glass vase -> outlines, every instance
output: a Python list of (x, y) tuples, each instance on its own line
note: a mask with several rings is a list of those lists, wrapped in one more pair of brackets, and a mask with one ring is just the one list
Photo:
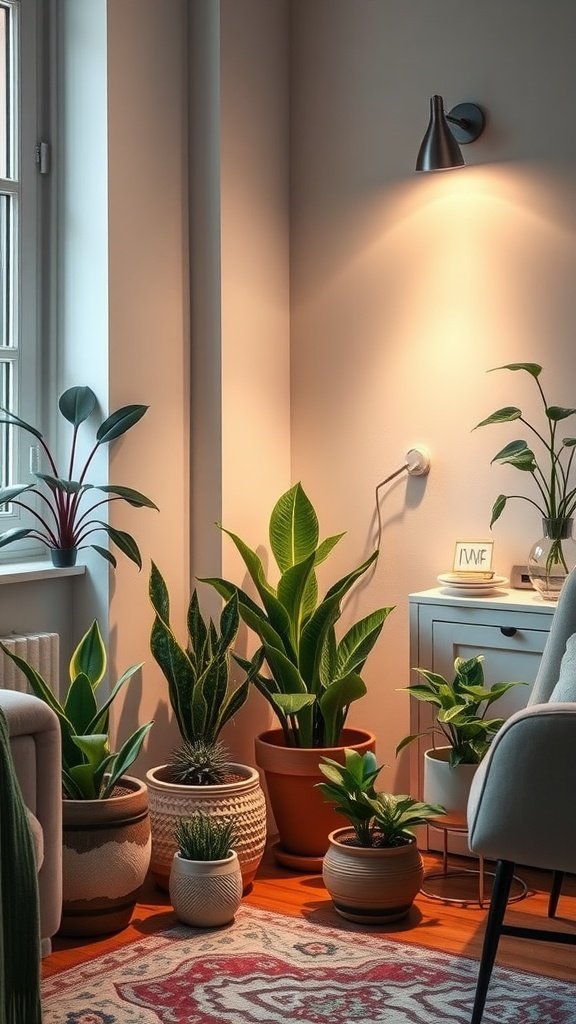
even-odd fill
[(564, 518), (549, 519), (542, 518), (543, 537), (534, 544), (528, 556), (528, 572), (533, 586), (544, 600), (557, 600), (567, 575), (576, 564), (576, 543), (572, 536), (573, 520)]

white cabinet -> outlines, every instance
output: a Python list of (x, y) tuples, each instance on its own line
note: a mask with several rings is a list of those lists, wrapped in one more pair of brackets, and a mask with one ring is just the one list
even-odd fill
[[(444, 594), (442, 587), (410, 595), (410, 664), (412, 668), (420, 667), (437, 672), (449, 679), (453, 678), (453, 663), (457, 656), (468, 658), (480, 654), (484, 656), (484, 669), (487, 686), (500, 681), (522, 680), (530, 685), (512, 688), (494, 707), (494, 716), (506, 717), (526, 705), (538, 668), (556, 606), (555, 602), (545, 602), (533, 591), (508, 590), (491, 597), (461, 597)], [(422, 738), (411, 746), (411, 792), (422, 797), (423, 753), (432, 744), (428, 738)], [(430, 705), (411, 699), (410, 716), (410, 733), (420, 732), (433, 724), (434, 714)], [(412, 672), (411, 683), (418, 680), (418, 673)], [(442, 736), (436, 738), (437, 745), (442, 745)]]

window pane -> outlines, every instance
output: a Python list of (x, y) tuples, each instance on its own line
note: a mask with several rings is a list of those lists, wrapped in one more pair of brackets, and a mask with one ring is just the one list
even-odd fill
[[(12, 475), (11, 471), (12, 467), (11, 432), (6, 424), (0, 424), (0, 487), (3, 488), (9, 485)], [(12, 364), (3, 359), (0, 363), (0, 407), (9, 408), (12, 402)], [(0, 514), (8, 511), (7, 506), (0, 506)]]
[(11, 176), (9, 155), (10, 135), (10, 121), (9, 112), (10, 102), (9, 69), (10, 65), (9, 52), (10, 43), (9, 34), (9, 13), (5, 6), (0, 6), (0, 177), (7, 178)]
[(13, 264), (11, 257), (11, 249), (14, 197), (4, 194), (0, 194), (0, 347), (12, 347), (14, 342), (12, 316), (13, 306), (14, 283), (12, 274)]

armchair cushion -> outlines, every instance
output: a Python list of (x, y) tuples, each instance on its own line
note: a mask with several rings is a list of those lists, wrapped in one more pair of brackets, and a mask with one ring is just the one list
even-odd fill
[(576, 632), (568, 638), (560, 666), (559, 678), (550, 696), (550, 702), (576, 702)]

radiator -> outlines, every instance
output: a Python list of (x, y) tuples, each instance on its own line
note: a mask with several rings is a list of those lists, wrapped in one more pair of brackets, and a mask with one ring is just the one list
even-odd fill
[[(27, 661), (49, 684), (54, 693), (59, 697), (59, 633), (39, 632), (19, 635), (14, 634), (4, 637), (0, 637), (1, 642), (13, 653)], [(21, 692), (31, 692), (28, 683), (24, 674), (4, 652), (0, 649), (0, 687)]]

